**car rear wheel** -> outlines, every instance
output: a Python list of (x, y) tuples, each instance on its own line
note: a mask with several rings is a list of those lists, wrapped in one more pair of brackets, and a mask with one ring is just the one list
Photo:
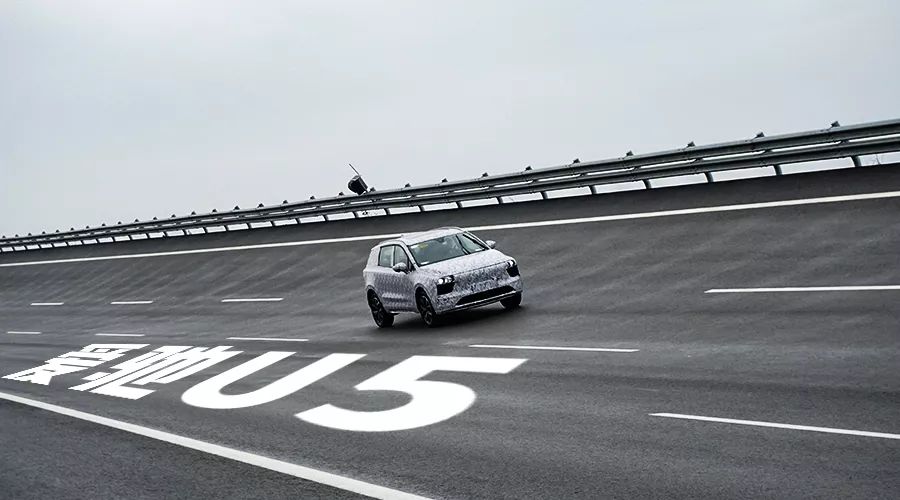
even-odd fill
[(375, 293), (369, 293), (368, 301), (374, 322), (380, 328), (386, 328), (392, 326), (394, 321), (394, 315), (390, 313), (386, 310), (378, 297)]
[(512, 296), (501, 300), (501, 304), (504, 308), (509, 309), (514, 309), (519, 307), (521, 303), (522, 297), (522, 293), (520, 292)]
[(423, 290), (419, 289), (416, 295), (416, 302), (418, 311), (426, 327), (433, 327), (437, 325), (438, 317), (428, 296)]

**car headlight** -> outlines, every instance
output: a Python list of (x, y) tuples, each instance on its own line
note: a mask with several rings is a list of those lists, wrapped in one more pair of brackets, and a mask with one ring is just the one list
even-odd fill
[(515, 260), (513, 259), (511, 259), (506, 262), (506, 267), (509, 268), (515, 267), (517, 264)]
[(451, 274), (447, 276), (441, 277), (437, 280), (437, 284), (440, 285), (444, 285), (454, 283), (454, 278)]

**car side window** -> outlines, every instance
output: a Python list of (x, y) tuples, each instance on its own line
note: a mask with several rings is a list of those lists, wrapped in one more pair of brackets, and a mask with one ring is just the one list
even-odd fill
[(408, 257), (406, 253), (403, 248), (399, 246), (394, 246), (394, 257), (393, 264), (401, 263), (405, 263), (408, 269), (410, 268), (410, 262)]
[(390, 244), (389, 246), (385, 246), (380, 249), (378, 264), (381, 267), (392, 267), (393, 253), (394, 246)]

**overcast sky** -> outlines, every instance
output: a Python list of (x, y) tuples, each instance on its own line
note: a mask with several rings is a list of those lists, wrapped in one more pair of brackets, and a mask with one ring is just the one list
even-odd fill
[(748, 137), (763, 129), (768, 134), (823, 128), (836, 118), (845, 124), (900, 117), (900, 1), (833, 0), (584, 2), (394, 1), (389, 2), (175, 1), (76, 1), (4, 0), (0, 2), (0, 232), (7, 235), (228, 208), (333, 195), (346, 188), (350, 161), (379, 189), (471, 177), (492, 173), (618, 156), (628, 149), (641, 152)]

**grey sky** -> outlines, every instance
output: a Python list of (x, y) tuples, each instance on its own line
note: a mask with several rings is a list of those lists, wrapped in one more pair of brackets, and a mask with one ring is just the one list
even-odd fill
[(7, 235), (185, 213), (333, 195), (347, 187), (349, 161), (362, 170), (370, 184), (384, 188), (516, 170), (619, 155), (628, 149), (641, 152), (748, 137), (762, 129), (768, 134), (821, 128), (838, 118), (844, 124), (900, 117), (900, 2), (888, 1), (483, 2), (427, 2), (25, 1), (0, 2), (0, 232)]

